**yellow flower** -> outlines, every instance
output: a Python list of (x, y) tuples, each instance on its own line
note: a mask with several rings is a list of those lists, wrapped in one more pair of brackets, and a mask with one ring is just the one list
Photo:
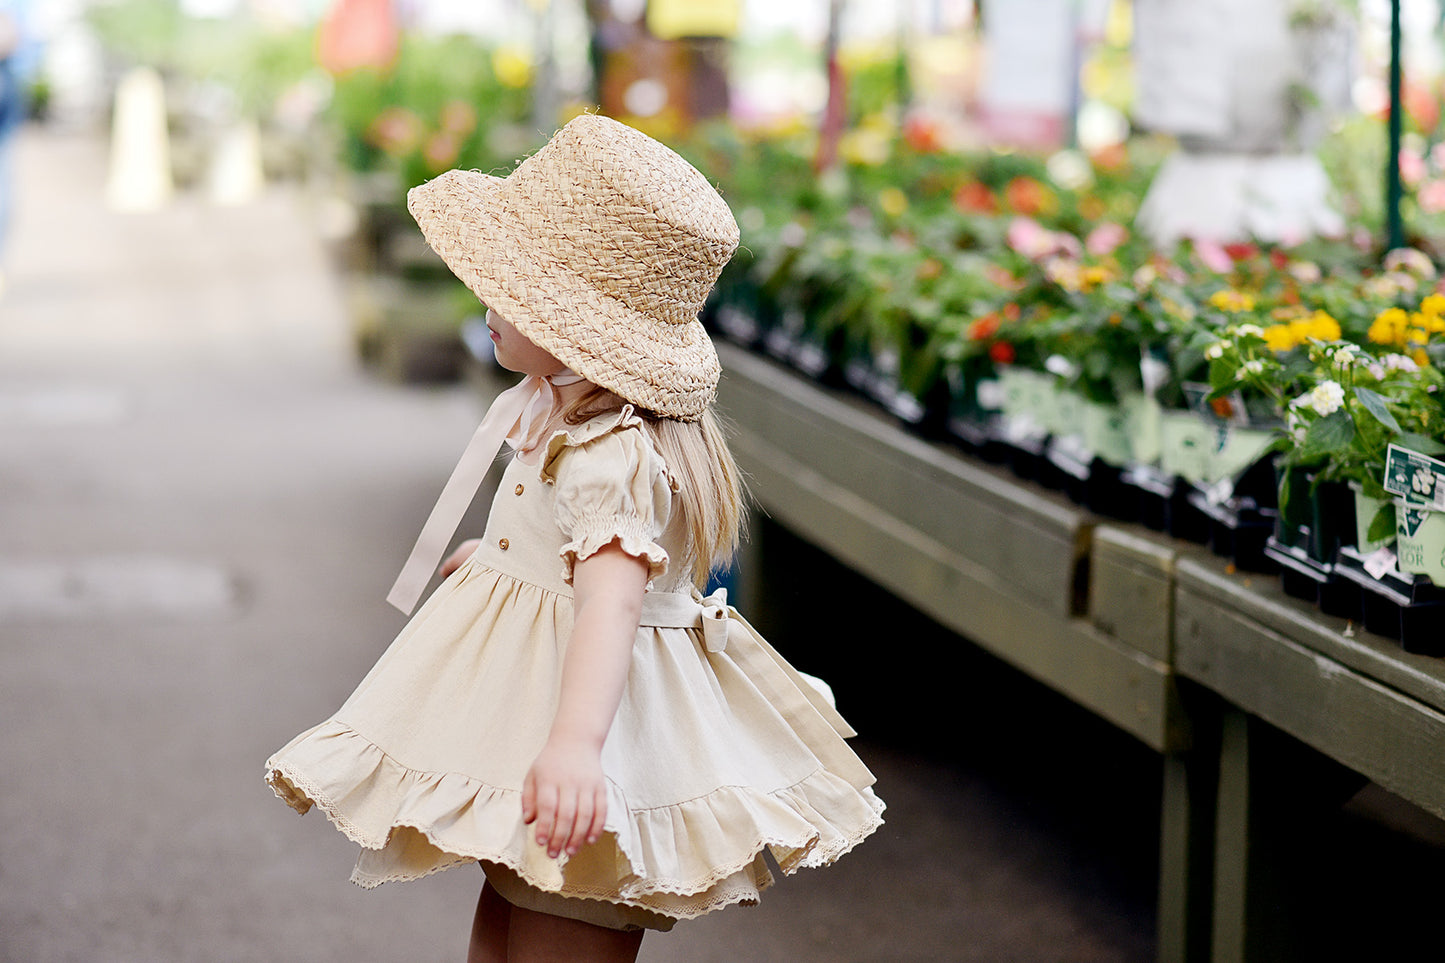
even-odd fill
[(1294, 329), (1296, 323), (1273, 325), (1264, 328), (1262, 336), (1271, 350), (1276, 353), (1286, 352), (1298, 346), (1299, 342)]
[(498, 80), (505, 86), (515, 89), (525, 88), (532, 82), (533, 64), (531, 58), (526, 50), (516, 45), (505, 45), (497, 48), (492, 57), (492, 66)]
[(887, 187), (879, 192), (878, 201), (880, 209), (890, 217), (899, 217), (908, 209), (908, 200), (903, 191), (896, 187)]
[(1255, 306), (1255, 298), (1251, 294), (1233, 289), (1216, 291), (1209, 299), (1209, 304), (1217, 309), (1233, 313), (1253, 310)]
[(1166, 297), (1161, 299), (1161, 304), (1165, 311), (1172, 316), (1181, 320), (1187, 321), (1192, 320), (1194, 313), (1190, 308)]
[(1339, 323), (1329, 314), (1322, 310), (1317, 310), (1310, 318), (1306, 324), (1306, 337), (1327, 341), (1340, 340), (1342, 332)]
[(1091, 266), (1083, 269), (1080, 276), (1081, 287), (1086, 292), (1093, 290), (1111, 279), (1111, 272), (1106, 268), (1099, 266)]
[(845, 160), (851, 163), (866, 166), (879, 166), (888, 161), (891, 151), (891, 139), (888, 133), (864, 126), (860, 126), (843, 134), (839, 144), (839, 151)]
[(1424, 298), (1420, 305), (1420, 311), (1430, 317), (1438, 319), (1445, 315), (1445, 295), (1438, 293), (1434, 293)]
[(1368, 339), (1375, 343), (1385, 345), (1403, 345), (1405, 330), (1409, 322), (1409, 318), (1405, 311), (1399, 308), (1389, 308), (1379, 313), (1367, 332)]
[(1412, 359), (1422, 368), (1427, 366), (1430, 362), (1428, 354), (1424, 348), (1417, 348), (1409, 353)]

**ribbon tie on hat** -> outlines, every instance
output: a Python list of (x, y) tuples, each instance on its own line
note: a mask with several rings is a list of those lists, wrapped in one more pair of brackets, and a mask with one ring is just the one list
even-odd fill
[(531, 375), (515, 386), (502, 392), (495, 398), (465, 449), (424, 525), (408, 558), (387, 596), (387, 601), (409, 615), (440, 562), (450, 541), (503, 443), (507, 443), (519, 451), (527, 451), (541, 443), (540, 433), (549, 422), (557, 400), (554, 387), (575, 384), (585, 379), (565, 369), (559, 373), (543, 377)]

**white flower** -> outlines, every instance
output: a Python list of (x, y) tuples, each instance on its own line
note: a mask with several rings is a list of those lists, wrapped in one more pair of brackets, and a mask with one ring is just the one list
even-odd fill
[(1229, 328), (1230, 332), (1238, 336), (1249, 336), (1261, 338), (1264, 336), (1264, 331), (1260, 326), (1253, 324), (1247, 323)]
[(1322, 279), (1322, 270), (1316, 263), (1305, 261), (1291, 261), (1286, 269), (1295, 278), (1304, 283), (1316, 283)]
[(1262, 359), (1253, 359), (1242, 364), (1242, 370), (1247, 373), (1254, 375), (1259, 375), (1263, 373), (1265, 365)]
[(1427, 255), (1417, 249), (1409, 248), (1397, 248), (1388, 253), (1383, 264), (1387, 271), (1396, 271), (1402, 269), (1427, 279), (1436, 277), (1437, 272), (1433, 263)]
[(1228, 347), (1228, 343), (1223, 341), (1218, 341), (1208, 346), (1204, 351), (1204, 357), (1209, 360), (1215, 360), (1222, 357), (1226, 348)]
[(780, 232), (779, 239), (783, 245), (795, 248), (800, 247), (807, 241), (807, 229), (797, 222), (793, 221), (784, 226)]
[(1344, 388), (1334, 381), (1325, 381), (1316, 387), (1306, 396), (1307, 402), (1319, 415), (1324, 416), (1330, 415), (1341, 408), (1344, 402)]
[(1403, 354), (1393, 353), (1384, 357), (1382, 361), (1386, 370), (1408, 373), (1416, 373), (1420, 370), (1418, 364), (1411, 358)]
[(1075, 363), (1061, 355), (1054, 354), (1048, 357), (1044, 364), (1046, 371), (1066, 379), (1072, 379), (1078, 374), (1079, 368)]

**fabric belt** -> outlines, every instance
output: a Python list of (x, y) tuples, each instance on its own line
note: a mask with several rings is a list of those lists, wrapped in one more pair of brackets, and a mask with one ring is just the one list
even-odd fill
[(826, 683), (795, 669), (727, 603), (726, 590), (721, 588), (705, 598), (699, 592), (649, 592), (644, 595), (640, 623), (643, 627), (701, 629), (705, 651), (715, 655), (726, 654), (753, 682), (772, 704), (808, 742), (813, 750), (830, 769), (859, 787), (873, 784), (873, 775), (840, 740), (856, 735), (836, 709)]

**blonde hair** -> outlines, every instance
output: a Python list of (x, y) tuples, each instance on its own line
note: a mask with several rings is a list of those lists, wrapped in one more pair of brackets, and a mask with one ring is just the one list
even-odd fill
[[(676, 483), (689, 538), (685, 558), (679, 561), (689, 567), (693, 583), (702, 590), (712, 572), (727, 565), (735, 554), (744, 524), (747, 494), (743, 479), (730, 451), (721, 422), (710, 406), (697, 421), (685, 422), (636, 408), (655, 448)], [(594, 385), (564, 408), (561, 420), (574, 426), (621, 407), (625, 401), (606, 389)]]

